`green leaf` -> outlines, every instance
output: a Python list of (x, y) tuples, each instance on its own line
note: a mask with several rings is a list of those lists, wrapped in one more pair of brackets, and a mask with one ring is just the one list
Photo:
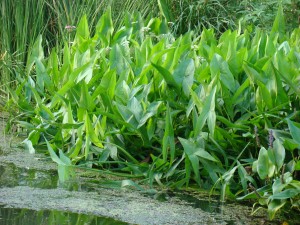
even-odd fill
[(212, 76), (212, 78), (216, 76), (220, 76), (220, 80), (224, 85), (227, 88), (232, 92), (234, 93), (236, 89), (236, 83), (233, 75), (230, 70), (227, 62), (218, 54), (214, 54), (213, 58), (210, 64), (210, 68)]
[(143, 126), (147, 121), (150, 118), (157, 114), (158, 110), (162, 103), (162, 101), (156, 101), (158, 102), (153, 102), (148, 106), (146, 111), (142, 117), (139, 122), (139, 124), (137, 128), (139, 128)]
[(30, 50), (31, 51), (27, 54), (29, 55), (26, 66), (26, 75), (29, 76), (31, 70), (36, 60), (37, 59), (42, 60), (44, 58), (44, 54), (42, 44), (42, 35), (39, 35), (37, 39), (34, 44)]
[(110, 52), (110, 63), (111, 69), (116, 69), (117, 74), (119, 75), (123, 73), (125, 71), (127, 71), (128, 67), (127, 63), (123, 55), (123, 53), (119, 45), (120, 44), (117, 44), (113, 46)]
[(300, 124), (292, 121), (289, 119), (287, 119), (289, 129), (294, 141), (296, 141), (300, 147)]
[(276, 17), (274, 22), (273, 25), (271, 32), (274, 33), (279, 33), (279, 37), (281, 41), (284, 39), (285, 35), (285, 20), (283, 10), (282, 4), (279, 4), (279, 5)]
[(35, 62), (36, 66), (36, 76), (37, 82), (36, 82), (38, 90), (43, 94), (44, 94), (44, 88), (46, 85), (47, 91), (49, 91), (51, 94), (54, 90), (54, 87), (52, 81), (51, 81), (49, 76), (44, 65), (41, 61), (40, 59), (36, 58)]
[(204, 159), (216, 162), (218, 162), (218, 160), (216, 159), (210, 154), (202, 148), (197, 148), (195, 152), (193, 153), (196, 155)]
[(174, 17), (170, 8), (170, 7), (165, 0), (158, 0), (158, 4), (160, 11), (166, 19), (168, 22), (172, 22), (174, 21)]
[(269, 162), (268, 151), (263, 147), (262, 147), (259, 152), (258, 162), (257, 167), (257, 171), (260, 178), (263, 179), (267, 178), (267, 177), (269, 173)]
[[(76, 141), (75, 145), (71, 148), (70, 153), (69, 155), (70, 159), (74, 159), (78, 157), (80, 151), (83, 147), (82, 135), (79, 135), (79, 136)], [(79, 129), (78, 132), (79, 133), (83, 130), (81, 129)]]
[(71, 161), (70, 158), (69, 158), (65, 155), (61, 149), (59, 149), (59, 156), (61, 161), (66, 165), (71, 165)]
[[(86, 112), (85, 122), (86, 130), (86, 135), (87, 139), (91, 140), (91, 142), (95, 145), (100, 148), (103, 148), (102, 142), (99, 140), (98, 136), (95, 132), (93, 126), (89, 117), (88, 113)], [(87, 157), (88, 153), (89, 152), (85, 152), (85, 156)]]
[(106, 101), (112, 101), (114, 96), (115, 96), (116, 82), (116, 71), (114, 70), (108, 70), (103, 76), (101, 80), (100, 85), (97, 85), (96, 89), (93, 93), (92, 95), (92, 99), (95, 100), (98, 96), (99, 94), (103, 94), (103, 96), (106, 96)]
[(174, 131), (172, 121), (171, 110), (168, 104), (167, 106), (167, 110), (166, 117), (165, 121), (166, 121), (164, 134), (162, 144), (163, 161), (166, 162), (167, 162), (168, 151), (170, 151), (170, 157), (171, 155), (170, 163), (171, 161), (170, 165), (172, 164), (175, 158), (175, 146)]
[(174, 79), (178, 86), (182, 86), (183, 91), (186, 96), (188, 97), (190, 92), (191, 87), (194, 81), (194, 75), (195, 69), (194, 60), (190, 59), (186, 59), (181, 62), (178, 65), (175, 70), (173, 74)]
[(272, 200), (272, 201), (268, 203), (268, 210), (269, 218), (272, 220), (275, 216), (276, 212), (286, 204), (286, 201), (274, 200)]
[(78, 105), (79, 107), (91, 112), (95, 107), (94, 101), (89, 93), (88, 88), (85, 82), (82, 82), (80, 91), (81, 93), (80, 100)]
[(108, 44), (112, 35), (114, 30), (113, 23), (111, 15), (111, 7), (109, 6), (105, 12), (101, 17), (96, 26), (96, 34), (103, 38), (107, 43)]
[(49, 75), (50, 76), (53, 83), (53, 86), (57, 87), (60, 81), (59, 78), (58, 60), (58, 56), (54, 48), (51, 51), (50, 57), (49, 57), (47, 66), (47, 70), (50, 70)]
[(202, 111), (198, 114), (200, 114), (198, 118), (197, 117), (197, 122), (194, 133), (194, 136), (197, 137), (201, 131), (206, 121), (209, 116), (211, 111), (214, 111), (215, 106), (215, 102), (216, 86), (214, 86), (209, 95), (209, 96), (206, 97), (204, 105)]
[(66, 165), (57, 155), (54, 151), (51, 145), (47, 140), (46, 137), (45, 139), (47, 146), (49, 152), (52, 160), (58, 164), (61, 165)]
[(80, 40), (78, 41), (82, 40), (80, 39), (87, 40), (90, 36), (88, 24), (87, 17), (85, 14), (81, 19), (79, 23), (77, 28), (76, 29), (76, 36), (75, 41), (78, 40), (76, 41)]
[[(195, 148), (194, 144), (190, 141), (179, 137), (179, 140), (183, 146), (185, 154), (186, 154), (187, 158), (191, 164), (193, 171), (195, 175), (195, 179), (198, 184), (200, 185), (200, 184), (199, 161), (198, 157), (194, 154), (195, 152)], [(187, 167), (187, 161), (186, 164), (186, 172), (188, 172)], [(188, 177), (189, 177), (188, 173), (187, 176)]]
[(175, 80), (171, 73), (166, 69), (163, 67), (151, 62), (152, 66), (156, 69), (158, 70), (158, 71), (163, 77), (167, 84), (171, 87), (177, 88), (175, 89), (178, 91), (180, 91), (180, 87), (176, 81)]
[(280, 139), (276, 139), (273, 144), (273, 148), (269, 149), (269, 152), (274, 153), (271, 155), (273, 155), (275, 160), (272, 162), (277, 168), (278, 173), (284, 163), (285, 155), (285, 149), (279, 140)]

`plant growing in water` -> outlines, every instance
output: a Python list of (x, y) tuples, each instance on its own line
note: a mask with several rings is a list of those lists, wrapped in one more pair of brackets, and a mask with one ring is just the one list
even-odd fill
[[(86, 16), (82, 18), (76, 29), (76, 34), (71, 47), (67, 42), (63, 49), (52, 49), (50, 56), (45, 59), (42, 46), (42, 37), (40, 36), (31, 50), (24, 76), (20, 77), (19, 85), (16, 90), (11, 90), (12, 100), (8, 105), (16, 114), (11, 121), (25, 128), (29, 134), (23, 144), (32, 152), (45, 150), (59, 166), (60, 181), (65, 181), (72, 173), (71, 168), (76, 166), (105, 171), (123, 176), (142, 178), (151, 186), (155, 183), (164, 186), (179, 188), (196, 184), (201, 187), (214, 187), (222, 192), (223, 199), (240, 194), (241, 190), (247, 195), (249, 181), (258, 192), (266, 179), (276, 186), (275, 190), (267, 189), (266, 201), (261, 202), (270, 206), (271, 218), (284, 201), (277, 202), (277, 193), (293, 192), (285, 198), (294, 201), (293, 205), (299, 210), (298, 183), (292, 172), (299, 170), (297, 125), (299, 118), (299, 54), (300, 30), (296, 29), (288, 37), (282, 29), (284, 22), (280, 8), (271, 33), (267, 34), (257, 29), (254, 35), (245, 30), (225, 31), (218, 40), (212, 30), (204, 29), (200, 36), (194, 36), (192, 31), (176, 39), (170, 32), (166, 21), (154, 17), (144, 21), (139, 13), (127, 14), (124, 19), (124, 26), (115, 31), (109, 8), (102, 16), (97, 25), (95, 33), (91, 37)], [(272, 130), (275, 141), (269, 150), (255, 146), (258, 135), (262, 138), (267, 130)], [(258, 176), (246, 173), (249, 166), (257, 172)], [(267, 140), (260, 138), (260, 146), (266, 146)], [(294, 163), (294, 167), (282, 169), (284, 164), (290, 165)], [(258, 128), (257, 135), (252, 134), (254, 125)], [(293, 163), (285, 162), (290, 159)]]

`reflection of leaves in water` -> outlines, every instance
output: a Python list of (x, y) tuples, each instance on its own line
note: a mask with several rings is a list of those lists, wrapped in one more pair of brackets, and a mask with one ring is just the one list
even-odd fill
[(0, 209), (1, 221), (4, 224), (20, 224), (24, 225), (57, 224), (61, 225), (70, 224), (76, 224), (81, 225), (79, 224), (90, 225), (119, 225), (126, 224), (128, 223), (121, 222), (110, 218), (100, 217), (89, 215), (58, 211), (54, 210), (49, 210), (37, 211), (26, 209), (6, 208), (2, 206)]
[(53, 172), (49, 171), (42, 171), (31, 169), (24, 168), (20, 168), (16, 167), (13, 163), (5, 163), (4, 165), (0, 165), (0, 187), (6, 187), (23, 186), (25, 185), (30, 187), (47, 188), (55, 188), (57, 185), (57, 178), (56, 173), (54, 170)]

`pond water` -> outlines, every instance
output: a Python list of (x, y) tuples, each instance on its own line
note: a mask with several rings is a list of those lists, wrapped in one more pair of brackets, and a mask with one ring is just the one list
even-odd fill
[(72, 225), (77, 224), (77, 225), (81, 224), (88, 225), (118, 225), (129, 224), (124, 222), (115, 220), (111, 218), (99, 217), (92, 215), (81, 214), (68, 212), (64, 212), (55, 210), (41, 210), (37, 211), (23, 208), (22, 209), (18, 208), (8, 208), (0, 204), (0, 224), (2, 225), (6, 224), (7, 225), (56, 225), (54, 224), (61, 225)]
[(18, 149), (12, 149), (7, 146), (8, 140), (0, 136), (0, 224), (16, 225), (55, 224), (79, 224), (139, 224), (143, 225), (160, 224), (243, 224), (281, 224), (277, 221), (268, 221), (265, 215), (251, 216), (251, 207), (235, 203), (227, 204), (221, 204), (217, 198), (208, 199), (208, 193), (193, 193), (181, 191), (172, 191), (160, 190), (149, 192), (144, 192), (129, 188), (121, 188), (115, 184), (115, 188), (111, 188), (116, 182), (95, 176), (79, 176), (65, 188), (59, 185), (55, 164), (50, 159), (38, 154), (33, 155)]
[[(252, 224), (245, 218), (250, 212), (250, 207), (239, 208), (235, 205), (226, 205), (226, 207), (216, 199), (208, 199), (205, 192), (202, 196), (195, 196), (190, 193), (186, 192), (165, 191), (153, 193), (141, 193), (134, 190), (127, 190), (103, 188), (103, 182), (98, 182), (94, 179), (81, 181), (77, 181), (71, 188), (60, 188), (58, 184), (58, 179), (55, 170), (44, 170), (35, 165), (36, 169), (20, 167), (10, 161), (14, 158), (17, 163), (20, 158), (24, 158), (20, 152), (20, 156), (14, 153), (13, 157), (7, 156), (0, 156), (0, 224), (32, 225), (33, 224), (149, 224)], [(244, 218), (245, 222), (237, 222), (236, 210), (239, 210), (239, 216)], [(256, 217), (256, 221), (265, 221), (264, 217)]]

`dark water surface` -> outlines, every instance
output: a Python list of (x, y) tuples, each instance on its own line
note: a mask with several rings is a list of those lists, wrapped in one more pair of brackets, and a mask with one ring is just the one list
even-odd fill
[(91, 215), (80, 214), (68, 212), (64, 212), (53, 210), (40, 210), (38, 211), (26, 209), (11, 208), (7, 208), (4, 206), (0, 205), (0, 225), (119, 225), (123, 225), (129, 224), (119, 221), (115, 220), (111, 218), (99, 217)]
[[(129, 224), (124, 222), (105, 217), (101, 217), (93, 215), (81, 214), (71, 212), (67, 212), (55, 210), (34, 210), (23, 208), (12, 208), (4, 205), (0, 205), (0, 225), (76, 225), (118, 225)], [(20, 168), (12, 163), (4, 163), (0, 165), (0, 188), (7, 187), (26, 186), (35, 188), (50, 189), (55, 189), (58, 185), (58, 177), (56, 171), (48, 171), (25, 168)]]
[(198, 225), (207, 224), (211, 225), (222, 224), (243, 224), (247, 225), (256, 224), (283, 224), (279, 222), (267, 220), (265, 212), (259, 216), (251, 217), (251, 207), (237, 204), (222, 204), (216, 198), (210, 199), (207, 193), (197, 194), (180, 191), (159, 191), (152, 193), (145, 193), (123, 188), (109, 188), (114, 181), (106, 181), (102, 178), (82, 177), (70, 183), (68, 187), (60, 187), (58, 180), (56, 164), (42, 156), (29, 154), (23, 151), (8, 150), (8, 141), (0, 135), (0, 225), (56, 225), (75, 224), (79, 225), (140, 224), (144, 225), (157, 224), (183, 225), (188, 224)]

